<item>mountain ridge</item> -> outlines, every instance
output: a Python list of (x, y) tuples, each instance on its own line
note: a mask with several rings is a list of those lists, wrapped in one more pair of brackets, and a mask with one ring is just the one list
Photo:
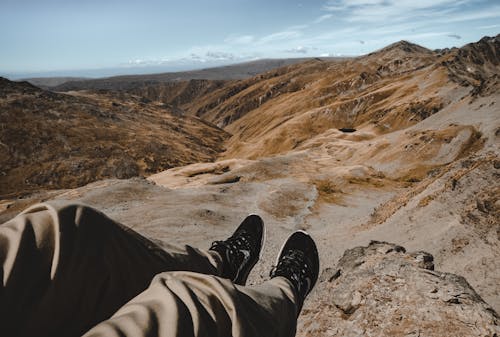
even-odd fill
[(147, 84), (170, 82), (176, 82), (186, 80), (237, 80), (250, 77), (267, 70), (272, 69), (291, 64), (302, 62), (305, 58), (292, 58), (290, 59), (263, 59), (254, 61), (250, 61), (236, 64), (196, 70), (140, 75), (124, 75), (78, 81), (70, 81), (50, 88), (51, 90), (58, 91), (85, 90), (91, 89), (96, 90), (100, 89), (115, 90), (121, 90), (130, 89)]
[[(11, 193), (0, 200), (0, 223), (37, 201), (60, 199), (88, 204), (161, 245), (189, 245), (202, 248), (230, 232), (248, 213), (260, 214), (266, 223), (267, 247), (249, 277), (249, 284), (260, 284), (267, 276), (283, 241), (296, 229), (307, 230), (316, 241), (321, 260), (322, 276), (303, 308), (297, 336), (325, 335), (342, 336), (349, 331), (361, 336), (366, 330), (377, 334), (446, 336), (471, 335), (499, 330), (496, 312), (500, 311), (500, 200), (500, 141), (498, 70), (494, 63), (499, 47), (491, 37), (463, 49), (407, 52), (397, 47), (381, 53), (341, 60), (314, 60), (279, 68), (242, 80), (214, 82), (198, 80), (133, 88), (129, 90), (87, 90), (58, 93), (40, 91), (30, 94), (34, 87), (28, 85), (0, 98), (1, 117), (10, 110), (9, 119), (0, 120), (0, 152), (2, 164), (13, 159), (28, 164), (0, 175), (1, 191), (12, 178)], [(57, 171), (68, 180), (53, 185)], [(41, 182), (24, 190), (26, 180)], [(40, 163), (32, 163), (33, 154), (41, 155)], [(6, 138), (14, 130), (16, 143)], [(407, 255), (402, 247), (418, 253)], [(78, 182), (70, 180), (79, 176), (85, 178)], [(103, 157), (110, 158), (110, 162), (99, 162)], [(23, 113), (28, 119), (16, 121)], [(443, 273), (429, 269), (431, 264)], [(448, 273), (465, 276), (466, 280)]]

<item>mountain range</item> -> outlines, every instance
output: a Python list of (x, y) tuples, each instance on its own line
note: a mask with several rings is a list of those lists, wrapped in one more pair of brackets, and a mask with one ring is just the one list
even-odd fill
[[(267, 224), (268, 238), (265, 252), (249, 278), (252, 284), (265, 279), (283, 239), (293, 230), (305, 229), (317, 240), (323, 271), (318, 285), (305, 304), (299, 323), (298, 336), (343, 336), (351, 330), (363, 335), (403, 336), (408, 335), (444, 336), (497, 335), (500, 304), (500, 146), (500, 34), (458, 48), (430, 50), (403, 40), (361, 57), (337, 59), (308, 59), (251, 72), (240, 67), (186, 75), (166, 74), (69, 81), (44, 90), (27, 83), (0, 79), (0, 191), (0, 223), (28, 205), (46, 199), (67, 199), (90, 204), (162, 245), (166, 242), (204, 247), (206, 243), (228, 234), (247, 213), (259, 213)], [(349, 276), (338, 276), (339, 269), (363, 279), (363, 290), (350, 289)], [(409, 291), (390, 298), (385, 287), (399, 285)], [(435, 268), (466, 277), (465, 281), (431, 271)], [(401, 330), (392, 330), (377, 320), (383, 318)], [(416, 308), (422, 302), (432, 315)], [(421, 253), (406, 254), (400, 246)], [(436, 290), (426, 288), (434, 277)], [(414, 273), (407, 270), (423, 265), (422, 270)], [(374, 269), (375, 260), (382, 263)], [(391, 311), (376, 311), (390, 307)]]

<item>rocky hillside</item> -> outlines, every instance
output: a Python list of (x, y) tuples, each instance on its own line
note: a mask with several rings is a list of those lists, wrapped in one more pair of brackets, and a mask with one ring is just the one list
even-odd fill
[[(357, 243), (376, 238), (430, 251), (441, 269), (467, 276), (474, 287), (496, 310), (500, 310), (500, 264), (500, 208), (498, 197), (500, 115), (498, 81), (494, 80), (500, 69), (493, 66), (499, 51), (498, 38), (486, 38), (476, 43), (448, 51), (433, 51), (405, 42), (397, 43), (357, 59), (331, 62), (312, 61), (280, 69), (218, 89), (183, 107), (184, 111), (202, 116), (232, 132), (221, 161), (213, 164), (198, 164), (170, 170), (150, 177), (156, 184), (175, 189), (212, 189), (256, 194), (255, 199), (247, 200), (252, 206), (249, 211), (270, 215), (279, 227), (307, 229), (324, 239), (321, 250), (335, 255)], [(474, 66), (479, 82), (456, 81), (456, 69), (465, 70)], [(474, 49), (475, 58), (458, 57)], [(225, 216), (222, 209), (209, 214)], [(215, 204), (209, 210), (219, 209)]]
[[(85, 202), (161, 244), (187, 244), (206, 249), (211, 241), (226, 237), (249, 212), (261, 215), (266, 223), (267, 239), (261, 260), (251, 273), (249, 280), (252, 285), (266, 280), (284, 239), (294, 230), (305, 229), (315, 238), (319, 249), (322, 271), (320, 281), (304, 306), (297, 336), (500, 336), (497, 313), (500, 309), (500, 118), (498, 80), (498, 36), (458, 48), (434, 51), (403, 41), (364, 56), (347, 60), (313, 60), (276, 69), (244, 80), (228, 82), (194, 81), (117, 92), (98, 91), (72, 92), (70, 96), (43, 92), (30, 86), (23, 86), (22, 96), (51, 95), (108, 107), (114, 113), (126, 106), (133, 113), (171, 111), (163, 114), (183, 127), (182, 121), (203, 119), (222, 127), (228, 134), (216, 128), (203, 128), (188, 140), (203, 139), (210, 129), (214, 132), (212, 140), (220, 146), (209, 155), (216, 160), (175, 167), (143, 178), (101, 180), (72, 190), (53, 190), (19, 199), (11, 198), (0, 201), (0, 222), (13, 216), (26, 206), (44, 199), (63, 199)], [(132, 116), (120, 115), (119, 125)], [(35, 152), (24, 153), (25, 158), (32, 158)], [(161, 142), (148, 138), (149, 145)], [(138, 140), (127, 144), (132, 150)], [(417, 253), (406, 253), (402, 246)], [(110, 121), (107, 133), (114, 130)], [(5, 89), (19, 95), (19, 90)]]
[(74, 95), (60, 94), (39, 89), (25, 82), (17, 83), (0, 78), (0, 145), (0, 196), (17, 195), (46, 188), (70, 188), (83, 185), (92, 181), (111, 177), (128, 178), (140, 175), (147, 175), (173, 167), (201, 161), (213, 161), (222, 149), (222, 141), (227, 137), (227, 133), (197, 118), (180, 115), (167, 106), (151, 104), (146, 100), (126, 94), (114, 94), (110, 93), (90, 94), (79, 93)]
[(485, 37), (476, 43), (468, 44), (459, 49), (454, 49), (450, 51), (444, 51), (443, 63), (448, 69), (450, 78), (454, 81), (467, 86), (471, 86), (475, 87), (473, 95), (485, 95), (489, 93), (497, 92), (500, 88), (499, 68), (500, 66), (500, 34), (495, 37)]
[(203, 97), (214, 91), (226, 86), (232, 81), (224, 80), (193, 79), (188, 81), (174, 82), (169, 82), (150, 84), (138, 85), (133, 88), (127, 90), (128, 93), (144, 97), (152, 101), (156, 101), (173, 106), (184, 111), (184, 106), (191, 104), (201, 97)]
[(367, 247), (357, 247), (346, 251), (333, 269), (325, 270), (319, 279), (325, 286), (314, 294), (315, 307), (303, 312), (303, 323), (299, 328), (299, 335), (304, 336), (336, 336), (340, 337), (371, 336), (397, 337), (402, 336), (454, 337), (459, 336), (496, 336), (500, 331), (500, 318), (490, 306), (482, 300), (463, 277), (434, 270), (433, 255), (422, 251), (407, 253), (404, 247), (383, 242), (372, 241)]
[[(276, 154), (304, 147), (304, 142), (332, 129), (369, 129), (376, 134), (388, 133), (414, 125), (446, 107), (456, 99), (448, 94), (456, 87), (454, 80), (458, 69), (468, 68), (458, 56), (473, 48), (469, 45), (444, 55), (402, 41), (379, 51), (353, 60), (324, 62), (312, 61), (263, 75), (260, 79), (246, 80), (221, 89), (204, 98), (198, 100), (185, 109), (222, 127), (235, 136), (228, 142), (227, 158), (237, 157), (254, 158)], [(482, 65), (473, 64), (478, 79), (473, 82), (461, 82), (461, 86), (470, 85), (477, 91), (486, 86), (495, 89), (498, 84), (498, 67), (493, 63), (498, 61), (498, 42), (483, 42), (473, 46), (486, 58)]]
[(457, 85), (474, 88), (471, 95), (475, 96), (482, 92), (494, 93), (498, 91), (498, 65), (499, 37), (485, 38), (480, 41), (450, 50), (432, 51), (405, 41), (398, 42), (368, 55), (353, 59), (339, 60), (325, 60), (317, 59), (273, 70), (249, 79), (224, 84), (208, 81), (176, 83), (131, 91), (135, 94), (145, 95), (150, 99), (172, 104), (189, 114), (198, 116), (215, 124), (234, 135), (228, 143), (225, 158), (241, 157), (250, 159), (280, 153), (304, 147), (304, 142), (332, 129), (369, 129), (376, 134), (388, 133), (414, 125), (453, 103), (457, 97), (449, 97)]

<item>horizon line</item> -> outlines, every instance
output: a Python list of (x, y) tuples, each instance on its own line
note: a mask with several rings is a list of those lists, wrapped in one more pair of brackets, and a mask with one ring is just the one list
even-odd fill
[[(383, 49), (394, 44), (402, 42), (407, 42), (434, 51), (444, 49), (462, 48), (465, 45), (476, 42), (488, 37), (493, 38), (500, 34), (490, 36), (485, 34), (480, 40), (465, 43), (459, 47), (455, 46), (451, 47), (437, 48), (432, 49), (417, 43), (403, 39), (390, 43), (385, 46), (363, 54), (341, 54), (317, 55), (289, 57), (273, 57), (251, 58), (243, 58), (239, 60), (222, 60), (204, 61), (190, 60), (192, 63), (188, 65), (184, 63), (186, 59), (173, 60), (165, 63), (137, 64), (133, 64), (129, 63), (115, 66), (94, 68), (66, 69), (56, 70), (16, 71), (13, 72), (0, 70), (0, 77), (4, 77), (14, 81), (19, 81), (31, 79), (56, 78), (72, 77), (86, 79), (98, 79), (122, 76), (147, 75), (183, 72), (206, 70), (216, 68), (266, 60), (314, 59), (315, 58), (351, 58), (365, 56)], [(87, 75), (91, 73), (96, 73), (96, 76)], [(142, 68), (146, 72), (139, 72)], [(105, 74), (98, 75), (99, 71)]]

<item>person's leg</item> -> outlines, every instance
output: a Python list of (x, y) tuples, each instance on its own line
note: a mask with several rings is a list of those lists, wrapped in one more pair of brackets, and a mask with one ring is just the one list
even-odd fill
[(226, 336), (240, 337), (247, 336), (264, 336), (282, 337), (295, 335), (297, 318), (305, 298), (316, 282), (319, 269), (319, 261), (315, 244), (309, 236), (302, 232), (296, 232), (288, 239), (279, 255), (278, 263), (271, 273), (272, 278), (261, 285), (247, 287), (235, 285), (229, 280), (214, 276), (188, 272), (168, 272), (157, 275), (148, 289), (133, 299), (114, 314), (112, 318), (99, 324), (86, 333), (85, 337), (113, 336), (128, 337), (181, 337)]
[(2, 266), (0, 277), (2, 281), (0, 289), (0, 327), (5, 335), (30, 336), (77, 336), (99, 322), (110, 317), (118, 308), (145, 289), (156, 274), (165, 271), (184, 270), (207, 274), (222, 275), (224, 258), (220, 253), (213, 251), (205, 252), (188, 246), (174, 250), (165, 251), (133, 231), (113, 221), (94, 209), (82, 205), (53, 203), (36, 205), (28, 209), (12, 220), (0, 226), (0, 262)]
[(115, 313), (112, 318), (99, 324), (83, 336), (87, 337), (110, 336), (131, 337), (172, 337), (231, 336), (235, 337), (252, 336), (266, 337), (294, 336), (297, 316), (297, 305), (291, 283), (283, 277), (278, 277), (265, 282), (261, 285), (248, 287), (235, 285), (229, 280), (218, 277), (188, 272), (166, 272), (156, 276), (148, 289), (129, 302)]

